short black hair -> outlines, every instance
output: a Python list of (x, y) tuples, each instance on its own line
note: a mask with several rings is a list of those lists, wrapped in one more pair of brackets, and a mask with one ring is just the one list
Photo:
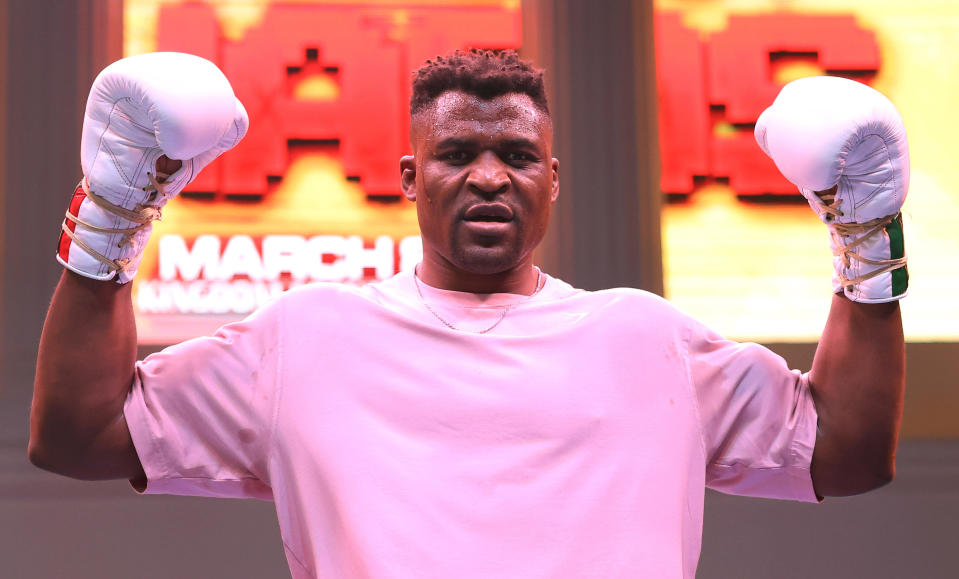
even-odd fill
[(487, 100), (510, 93), (527, 94), (537, 108), (550, 115), (543, 78), (545, 72), (528, 61), (521, 59), (515, 50), (501, 50), (472, 49), (467, 51), (458, 50), (450, 55), (437, 57), (426, 61), (424, 65), (413, 73), (410, 113), (414, 115), (428, 107), (442, 94), (448, 91), (460, 91)]

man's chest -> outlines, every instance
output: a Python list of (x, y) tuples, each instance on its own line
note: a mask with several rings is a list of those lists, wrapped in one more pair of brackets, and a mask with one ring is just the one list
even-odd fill
[[(426, 340), (413, 325), (405, 336), (402, 328), (372, 341), (346, 338), (294, 355), (286, 351), (280, 377), (282, 390), (276, 424), (273, 480), (282, 527), (321, 527), (325, 537), (349, 537), (373, 551), (388, 552), (429, 568), (454, 561), (529, 561), (528, 553), (570, 553), (595, 562), (612, 551), (645, 561), (652, 557), (675, 559), (676, 538), (691, 523), (698, 534), (698, 522), (689, 518), (702, 494), (703, 465), (699, 425), (683, 360), (674, 346), (661, 342), (627, 344), (586, 332), (575, 336), (556, 334), (517, 340), (454, 335)], [(628, 540), (629, 547), (611, 545), (611, 538)], [(287, 502), (298, 520), (282, 515)]]
[(285, 353), (282, 368), (278, 432), (324, 454), (337, 452), (345, 437), (388, 452), (426, 459), (463, 454), (499, 456), (506, 462), (521, 460), (524, 453), (539, 457), (599, 448), (612, 453), (632, 453), (642, 448), (664, 449), (674, 443), (685, 447), (698, 426), (684, 362), (674, 345), (661, 339), (629, 344), (584, 332), (580, 335), (558, 334), (522, 339), (432, 334), (425, 336), (413, 328), (406, 337), (401, 330), (379, 340), (345, 337), (318, 348)]

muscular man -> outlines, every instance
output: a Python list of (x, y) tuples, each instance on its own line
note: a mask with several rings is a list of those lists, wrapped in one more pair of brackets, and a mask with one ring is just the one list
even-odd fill
[[(864, 492), (891, 480), (904, 385), (904, 347), (897, 300), (906, 290), (897, 214), (908, 184), (908, 157), (901, 121), (889, 101), (868, 87), (840, 79), (809, 79), (789, 85), (757, 125), (757, 139), (829, 226), (836, 258), (836, 293), (811, 373), (802, 374), (759, 345), (728, 342), (657, 297), (635, 289), (580, 291), (538, 269), (531, 260), (559, 190), (560, 163), (551, 153), (552, 124), (540, 71), (511, 53), (475, 51), (429, 61), (414, 77), (411, 110), (412, 155), (400, 159), (401, 190), (417, 207), (425, 255), (415, 271), (360, 288), (318, 283), (288, 292), (243, 321), (223, 327), (216, 335), (184, 342), (135, 364), (136, 339), (129, 285), (152, 218), (207, 162), (239, 141), (247, 119), (222, 76), (205, 61), (183, 55), (143, 55), (112, 64), (96, 81), (88, 108), (83, 141), (84, 180), (71, 203), (58, 258), (67, 266), (47, 316), (38, 362), (30, 448), (33, 463), (81, 479), (129, 478), (140, 491), (274, 500), (291, 573), (296, 577), (693, 577), (699, 555), (705, 486), (736, 494), (803, 500)], [(167, 82), (162, 70), (176, 70), (192, 82)]]

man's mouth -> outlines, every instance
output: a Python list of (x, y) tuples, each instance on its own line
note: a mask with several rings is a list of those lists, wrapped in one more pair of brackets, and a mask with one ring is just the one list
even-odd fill
[(466, 221), (483, 222), (507, 222), (510, 220), (505, 218), (496, 216), (481, 215), (473, 218), (467, 218)]
[(464, 220), (472, 222), (503, 223), (513, 220), (513, 212), (510, 207), (502, 203), (479, 203), (468, 208), (464, 215)]

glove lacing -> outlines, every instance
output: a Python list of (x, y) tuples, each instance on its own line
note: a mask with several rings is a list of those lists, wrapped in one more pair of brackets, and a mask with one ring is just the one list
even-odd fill
[[(116, 247), (120, 248), (131, 243), (135, 234), (153, 222), (162, 218), (161, 207), (139, 204), (132, 210), (114, 204), (92, 191), (85, 177), (78, 185), (90, 201), (107, 212), (140, 225), (130, 228), (105, 228), (88, 223), (67, 209), (61, 229), (71, 240), (87, 253), (108, 267), (110, 271), (123, 272), (130, 264), (132, 258), (123, 258), (111, 259), (95, 250), (80, 239), (69, 227), (67, 221), (71, 221), (93, 231), (112, 234), (123, 234)], [(152, 201), (158, 197), (166, 198), (163, 181), (171, 175), (158, 172), (156, 176), (147, 172), (149, 184), (141, 189), (150, 194), (148, 200)]]
[[(834, 220), (845, 215), (840, 209), (841, 201), (836, 199), (836, 189), (823, 193), (815, 193), (821, 201), (820, 207), (824, 214), (824, 220), (828, 225), (833, 244), (833, 254), (841, 258), (844, 266), (848, 270), (853, 259), (865, 264), (878, 267), (866, 273), (851, 279), (844, 276), (842, 272), (836, 272), (842, 289), (850, 287), (882, 274), (906, 266), (907, 258), (875, 260), (864, 257), (852, 251), (876, 234), (882, 234), (887, 225), (900, 218), (902, 212), (870, 220), (863, 223), (838, 223)], [(843, 238), (859, 235), (853, 242), (845, 244)]]

